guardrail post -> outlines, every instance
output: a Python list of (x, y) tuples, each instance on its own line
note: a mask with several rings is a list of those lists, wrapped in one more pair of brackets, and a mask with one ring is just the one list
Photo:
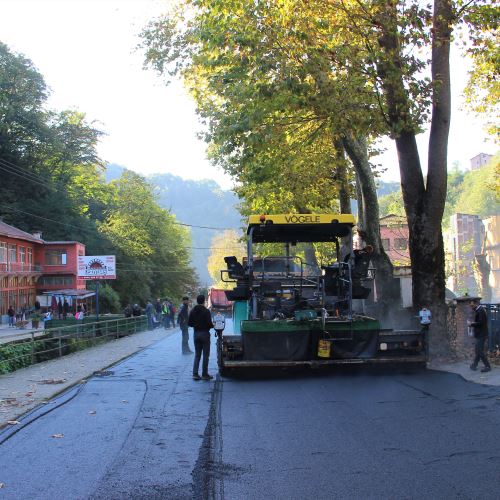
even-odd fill
[(31, 332), (31, 364), (34, 364), (34, 332)]
[(119, 321), (121, 320), (117, 319), (116, 322), (116, 339), (119, 339)]
[(63, 356), (62, 355), (62, 345), (61, 336), (61, 332), (59, 332), (58, 343), (58, 347), (59, 357)]

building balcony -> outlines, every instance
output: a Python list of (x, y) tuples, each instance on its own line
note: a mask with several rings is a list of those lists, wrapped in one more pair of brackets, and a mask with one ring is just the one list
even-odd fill
[(10, 262), (8, 263), (0, 263), (0, 274), (4, 275), (19, 274), (42, 274), (42, 266), (38, 264), (31, 264), (16, 262)]

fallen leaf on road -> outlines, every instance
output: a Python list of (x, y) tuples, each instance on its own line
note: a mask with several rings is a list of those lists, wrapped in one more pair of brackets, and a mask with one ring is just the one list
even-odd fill
[(122, 400), (122, 403), (127, 403), (130, 401), (124, 400)]
[(91, 416), (92, 415), (96, 414), (96, 411), (94, 410), (92, 410), (88, 412)]
[(33, 392), (29, 392), (24, 395), (28, 397), (29, 397), (33, 395)]
[(43, 384), (61, 384), (67, 381), (65, 380), (67, 379), (46, 379), (38, 381), (38, 383)]
[(59, 434), (55, 434), (51, 436), (54, 438), (64, 438), (64, 434), (60, 433)]
[(20, 424), (20, 422), (16, 420), (11, 420), (7, 421), (7, 424), (12, 425), (16, 425)]
[(1, 482), (0, 483), (0, 489), (5, 487), (5, 483)]

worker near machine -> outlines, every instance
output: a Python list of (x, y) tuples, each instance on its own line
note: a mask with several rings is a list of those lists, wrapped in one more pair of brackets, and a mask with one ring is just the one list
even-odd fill
[(219, 311), (213, 318), (214, 328), (217, 336), (221, 335), (225, 327), (225, 318), (223, 314)]
[(474, 318), (472, 322), (469, 322), (469, 326), (473, 328), (475, 343), (475, 356), (473, 362), (470, 366), (471, 370), (476, 371), (479, 361), (483, 362), (484, 366), (481, 370), (481, 372), (489, 372), (491, 368), (485, 349), (485, 344), (488, 337), (488, 332), (487, 315), (483, 306), (481, 306), (479, 298), (475, 298), (470, 301), (470, 306), (474, 313)]
[(185, 296), (182, 299), (182, 304), (179, 310), (177, 321), (182, 333), (182, 354), (192, 354), (193, 351), (190, 350), (189, 345), (188, 321), (189, 317), (189, 297)]
[(424, 306), (419, 312), (418, 316), (420, 320), (421, 328), (422, 332), (427, 332), (431, 323), (431, 320), (432, 316), (431, 311)]
[[(193, 327), (194, 331), (194, 337), (195, 355), (193, 367), (193, 380), (209, 380), (213, 378), (208, 372), (208, 367), (210, 351), (210, 329), (214, 327), (210, 312), (205, 306), (205, 295), (198, 295), (197, 300), (197, 305), (190, 311), (188, 319), (188, 326)], [(199, 364), (203, 353), (202, 372), (202, 377), (199, 376)]]

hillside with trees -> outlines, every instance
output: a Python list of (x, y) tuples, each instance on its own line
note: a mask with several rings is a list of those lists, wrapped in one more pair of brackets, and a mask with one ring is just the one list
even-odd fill
[(96, 147), (102, 133), (94, 124), (87, 121), (84, 113), (70, 110), (57, 111), (46, 108), (49, 91), (43, 77), (26, 56), (12, 52), (5, 44), (0, 43), (0, 156), (0, 217), (7, 223), (29, 232), (36, 229), (42, 232), (45, 240), (77, 240), (85, 244), (87, 255), (116, 254), (118, 280), (106, 283), (102, 292), (110, 304), (133, 302), (145, 303), (147, 299), (159, 296), (179, 297), (196, 286), (196, 277), (189, 258), (190, 235), (186, 228), (178, 223), (174, 215), (158, 205), (153, 186), (142, 177), (129, 171), (107, 183), (104, 174), (104, 163), (98, 156)]
[[(448, 187), (442, 227), (446, 228), (449, 226), (450, 216), (455, 213), (461, 213), (474, 214), (483, 217), (500, 214), (500, 198), (498, 194), (498, 179), (500, 168), (500, 155), (496, 155), (489, 164), (478, 170), (470, 171), (463, 171), (456, 166), (449, 172), (447, 181)], [(381, 216), (390, 214), (405, 215), (401, 191), (399, 189), (379, 198)]]

